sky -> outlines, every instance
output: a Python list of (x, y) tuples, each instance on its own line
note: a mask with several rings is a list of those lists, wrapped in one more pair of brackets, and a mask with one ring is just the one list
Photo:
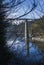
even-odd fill
[[(21, 4), (17, 6), (17, 7), (12, 9), (10, 12), (11, 12), (8, 17), (9, 18), (18, 18), (20, 16), (22, 16), (26, 11), (26, 13), (31, 10), (32, 6), (33, 8), (34, 0), (26, 0)], [(37, 19), (43, 16), (44, 14), (44, 0), (35, 0), (36, 8), (33, 10), (28, 14), (22, 17), (20, 17), (22, 20), (22, 18), (33, 19)], [(9, 2), (9, 0), (4, 0), (7, 2)], [(22, 1), (24, 0), (20, 0)]]
[[(18, 12), (16, 8), (16, 11), (15, 12), (13, 8), (11, 12), (11, 13), (8, 17), (16, 18), (24, 14), (26, 10), (27, 12), (32, 8), (34, 0), (27, 0), (21, 4), (17, 7), (18, 8)], [(35, 9), (28, 14), (20, 18), (30, 18), (28, 19), (32, 18), (31, 19), (35, 18), (33, 19), (38, 18), (39, 18), (43, 16), (44, 14), (44, 0), (35, 0), (35, 2), (37, 6)]]

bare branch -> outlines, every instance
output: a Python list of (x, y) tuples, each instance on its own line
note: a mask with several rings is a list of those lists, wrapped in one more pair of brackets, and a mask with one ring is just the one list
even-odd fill
[(33, 6), (30, 11), (26, 13), (26, 12), (22, 15), (16, 18), (20, 18), (28, 14), (34, 10), (37, 6), (34, 2)]
[(2, 6), (1, 8), (12, 8), (17, 6), (23, 3), (25, 0), (22, 1), (18, 3), (18, 1), (15, 5), (15, 2), (13, 5), (13, 2), (11, 6), (8, 6), (7, 5), (9, 4), (10, 5), (11, 3), (12, 2), (9, 3), (4, 5), (6, 5), (6, 6)]

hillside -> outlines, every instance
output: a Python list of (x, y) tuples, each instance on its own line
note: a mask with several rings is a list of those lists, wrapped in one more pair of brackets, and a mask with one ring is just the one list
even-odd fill
[(30, 29), (31, 33), (33, 36), (37, 36), (44, 37), (44, 17), (34, 23), (32, 23)]

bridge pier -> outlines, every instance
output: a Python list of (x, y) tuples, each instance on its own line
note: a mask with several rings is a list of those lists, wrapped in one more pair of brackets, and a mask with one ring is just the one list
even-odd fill
[(28, 25), (28, 21), (26, 19), (25, 24), (25, 38), (26, 46), (27, 54), (29, 57), (29, 34)]

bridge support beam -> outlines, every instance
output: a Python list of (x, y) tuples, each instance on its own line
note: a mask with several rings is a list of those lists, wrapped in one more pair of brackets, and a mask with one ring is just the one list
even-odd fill
[(28, 25), (28, 21), (26, 19), (25, 24), (25, 39), (26, 45), (27, 55), (29, 55), (29, 34)]

